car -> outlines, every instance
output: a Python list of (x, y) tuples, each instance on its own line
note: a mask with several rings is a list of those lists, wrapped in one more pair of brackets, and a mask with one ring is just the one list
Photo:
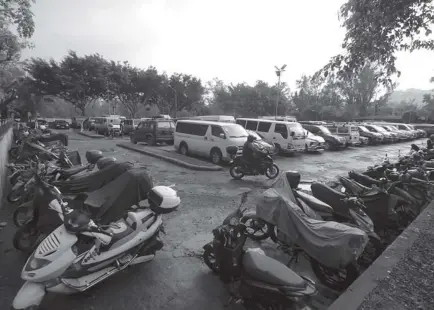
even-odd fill
[(393, 138), (392, 134), (385, 130), (385, 129), (378, 125), (372, 124), (366, 124), (363, 126), (369, 130), (369, 131), (381, 134), (382, 136), (383, 134), (383, 143), (389, 143), (394, 141)]
[(63, 120), (55, 120), (54, 123), (54, 128), (57, 129), (69, 129), (70, 127), (69, 123), (67, 121)]
[(305, 130), (306, 132), (305, 152), (319, 152), (324, 151), (325, 147), (325, 141), (323, 137), (315, 135), (307, 130)]
[(369, 130), (364, 126), (362, 125), (358, 125), (360, 126), (357, 126), (361, 137), (365, 137), (369, 139), (369, 144), (371, 145), (376, 144), (383, 143), (384, 137), (385, 136), (380, 133), (374, 132)]
[(398, 141), (406, 140), (410, 138), (410, 136), (404, 131), (398, 130), (397, 128), (390, 125), (379, 125), (382, 127), (386, 130), (392, 134), (396, 134), (396, 137)]
[(369, 138), (360, 136), (360, 139), (359, 137), (361, 144), (360, 142), (360, 146), (364, 146), (369, 144)]
[(347, 142), (346, 138), (336, 135), (332, 134), (328, 128), (323, 125), (317, 125), (304, 123), (302, 125), (304, 129), (316, 135), (321, 137), (325, 140), (324, 145), (324, 149), (329, 150), (335, 150), (339, 149), (347, 147), (346, 146)]

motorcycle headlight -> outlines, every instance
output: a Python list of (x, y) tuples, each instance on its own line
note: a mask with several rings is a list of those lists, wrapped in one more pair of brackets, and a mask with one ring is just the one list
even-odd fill
[(25, 267), (25, 271), (33, 271), (44, 267), (51, 263), (51, 261), (45, 259), (37, 258), (34, 257), (34, 252), (29, 259)]

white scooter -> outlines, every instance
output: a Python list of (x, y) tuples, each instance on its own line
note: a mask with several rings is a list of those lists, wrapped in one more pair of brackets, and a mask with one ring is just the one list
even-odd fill
[[(159, 233), (162, 229), (162, 214), (171, 212), (179, 206), (181, 200), (174, 189), (164, 186), (157, 186), (152, 189), (148, 196), (149, 207), (138, 207), (132, 211), (128, 212), (125, 218), (105, 226), (98, 226), (83, 211), (70, 209), (67, 203), (63, 201), (59, 190), (39, 179), (38, 181), (43, 183), (48, 195), (52, 195), (53, 199), (48, 206), (58, 212), (64, 223), (43, 240), (27, 261), (22, 271), (21, 277), (26, 281), (17, 294), (13, 302), (12, 309), (19, 310), (37, 310), (47, 292), (66, 294), (71, 294), (84, 291), (129, 266), (150, 261), (154, 258), (156, 252), (162, 248), (163, 244), (158, 237)], [(80, 254), (79, 245), (82, 238), (91, 240), (89, 249)]]

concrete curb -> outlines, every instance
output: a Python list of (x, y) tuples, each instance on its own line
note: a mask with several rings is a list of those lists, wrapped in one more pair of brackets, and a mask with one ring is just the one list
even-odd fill
[(89, 138), (98, 139), (105, 138), (105, 137), (101, 135), (90, 134), (84, 133), (86, 132), (76, 131), (74, 129), (74, 132), (78, 134)]
[(120, 143), (119, 144), (115, 144), (119, 147), (133, 151), (164, 160), (173, 164), (186, 168), (199, 171), (219, 171), (223, 170), (223, 168), (219, 166), (212, 165), (208, 166), (205, 166), (197, 165), (185, 162), (181, 160), (177, 159), (154, 152), (146, 151), (148, 150), (143, 150)]
[(412, 246), (419, 236), (421, 231), (432, 225), (432, 219), (434, 216), (434, 200), (425, 209), (381, 255), (338, 299), (337, 298), (327, 310), (341, 310), (358, 309), (363, 303), (366, 297), (377, 288), (382, 281), (389, 277), (392, 270), (405, 255)]

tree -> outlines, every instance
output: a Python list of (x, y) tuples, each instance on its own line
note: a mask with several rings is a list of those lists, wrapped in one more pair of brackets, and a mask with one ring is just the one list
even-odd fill
[(68, 55), (59, 64), (53, 60), (47, 61), (39, 58), (35, 59), (31, 59), (27, 67), (27, 72), (31, 75), (35, 92), (44, 95), (56, 96), (69, 102), (83, 115), (87, 104), (92, 101), (107, 95), (107, 73), (110, 72), (109, 68), (109, 64), (100, 54), (87, 55), (80, 57), (73, 51), (69, 51)]
[(375, 77), (385, 84), (392, 84), (390, 77), (396, 73), (399, 78), (400, 73), (395, 65), (396, 58), (395, 53), (399, 51), (412, 51), (420, 49), (434, 49), (434, 41), (426, 37), (432, 33), (431, 28), (434, 21), (434, 6), (430, 0), (348, 0), (340, 9), (339, 17), (343, 20), (342, 26), (347, 30), (342, 46), (347, 54), (333, 57), (330, 62), (322, 71), (329, 73), (336, 73), (343, 79), (360, 72), (367, 63), (377, 63), (381, 69)]

